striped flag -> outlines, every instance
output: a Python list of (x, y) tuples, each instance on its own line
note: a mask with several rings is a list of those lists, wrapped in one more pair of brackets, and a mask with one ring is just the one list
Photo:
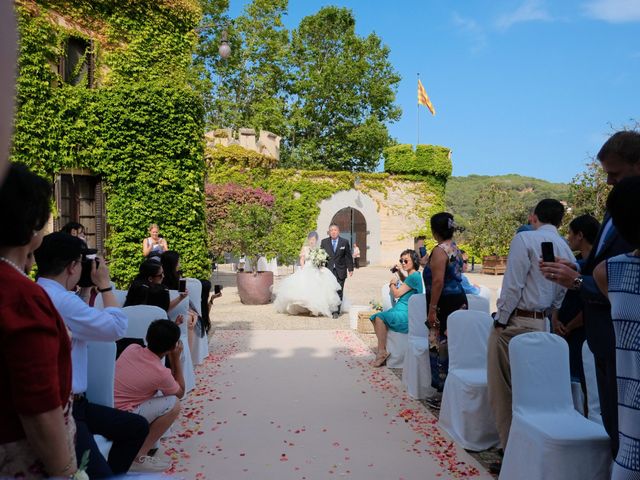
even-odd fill
[(432, 115), (435, 115), (435, 109), (432, 104), (419, 78), (418, 80), (418, 103), (428, 108)]

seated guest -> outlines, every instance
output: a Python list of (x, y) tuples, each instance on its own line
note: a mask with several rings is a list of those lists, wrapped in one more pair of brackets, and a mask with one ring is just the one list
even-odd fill
[[(571, 379), (579, 382), (584, 386), (585, 381), (582, 360), (582, 346), (586, 337), (582, 312), (584, 307), (579, 291), (569, 289), (566, 293), (560, 309), (552, 312), (552, 326), (553, 332), (565, 338), (569, 346)], [(600, 227), (599, 221), (590, 215), (582, 215), (574, 219), (569, 225), (567, 239), (570, 248), (575, 252), (579, 252), (576, 258), (581, 267), (589, 256)]]
[(64, 322), (44, 290), (25, 275), (25, 269), (30, 270), (31, 254), (42, 243), (43, 231), (50, 215), (51, 187), (48, 182), (19, 164), (10, 164), (5, 182), (0, 188), (0, 352), (0, 465), (0, 478), (38, 478), (53, 477), (68, 478), (77, 471), (74, 442), (75, 426), (71, 413), (71, 342)]
[[(119, 307), (110, 282), (109, 268), (103, 260), (91, 261), (91, 279), (103, 297), (104, 311), (89, 306), (81, 298), (89, 288), (82, 288), (79, 296), (71, 291), (77, 287), (82, 271), (83, 244), (81, 240), (63, 232), (55, 232), (44, 237), (42, 244), (34, 253), (39, 275), (38, 283), (48, 294), (70, 331), (72, 338), (72, 368), (73, 415), (76, 422), (76, 455), (80, 459), (85, 451), (90, 451), (87, 473), (92, 478), (106, 478), (127, 472), (148, 432), (148, 424), (144, 418), (90, 402), (86, 398), (88, 378), (88, 358), (87, 341), (113, 342), (126, 333), (127, 318)], [(99, 434), (113, 442), (108, 461), (103, 457), (94, 440), (94, 434)]]
[[(607, 200), (607, 210), (618, 233), (634, 250), (624, 254), (612, 257), (598, 264), (594, 272), (595, 282), (602, 293), (607, 296), (611, 304), (611, 311), (615, 332), (615, 339), (618, 397), (618, 413), (619, 449), (613, 464), (611, 479), (638, 479), (638, 453), (640, 449), (640, 439), (638, 433), (640, 421), (640, 314), (640, 212), (637, 207), (640, 202), (640, 176), (623, 178), (614, 187)], [(636, 136), (636, 146), (640, 146), (640, 136)]]
[(463, 250), (459, 250), (462, 255), (463, 263), (462, 272), (463, 272), (461, 276), (462, 280), (461, 284), (466, 294), (479, 295), (480, 293), (480, 288), (478, 285), (472, 284), (468, 278), (464, 273), (468, 270), (468, 254)]
[[(150, 463), (154, 469), (160, 467), (169, 468), (171, 463), (160, 455), (150, 456), (149, 452), (178, 417), (180, 410), (180, 403), (178, 399), (184, 395), (185, 386), (180, 357), (182, 350), (179, 327), (169, 320), (159, 319), (150, 324), (146, 336), (147, 348), (137, 345), (129, 345), (116, 362), (114, 392), (116, 408), (141, 415), (150, 423), (149, 432), (130, 471), (147, 471), (146, 464)], [(165, 356), (169, 356), (171, 369), (164, 367), (161, 361)]]
[(142, 245), (143, 249), (143, 255), (146, 257), (153, 253), (158, 255), (168, 250), (168, 246), (166, 240), (159, 235), (159, 229), (158, 225), (154, 223), (150, 225), (149, 230), (149, 236), (144, 240)]
[(467, 308), (467, 298), (461, 284), (462, 280), (463, 260), (462, 255), (453, 238), (456, 227), (453, 216), (447, 212), (440, 212), (431, 217), (430, 222), (432, 234), (437, 243), (430, 255), (428, 264), (424, 267), (423, 276), (427, 297), (427, 327), (431, 329), (430, 337), (430, 357), (432, 373), (432, 386), (439, 391), (443, 390), (448, 368), (447, 339), (447, 317), (456, 310)]
[(377, 338), (378, 348), (376, 357), (372, 364), (375, 367), (380, 367), (386, 364), (389, 354), (386, 349), (387, 332), (389, 329), (401, 333), (408, 333), (408, 302), (410, 297), (416, 293), (423, 293), (423, 286), (419, 271), (419, 257), (414, 250), (409, 249), (402, 252), (400, 258), (400, 262), (402, 269), (407, 276), (402, 282), (396, 273), (390, 281), (390, 289), (391, 293), (396, 300), (395, 305), (389, 310), (372, 315), (370, 318), (374, 324), (374, 328)]

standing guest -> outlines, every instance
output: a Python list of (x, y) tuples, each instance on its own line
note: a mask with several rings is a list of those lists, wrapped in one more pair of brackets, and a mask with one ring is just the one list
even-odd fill
[[(611, 441), (612, 452), (615, 458), (618, 450), (617, 413), (618, 400), (617, 395), (615, 340), (609, 300), (598, 290), (592, 275), (594, 268), (604, 260), (633, 250), (632, 246), (619, 235), (608, 211), (604, 217), (601, 227), (589, 256), (579, 271), (572, 257), (558, 258), (552, 263), (542, 263), (541, 268), (546, 278), (556, 282), (565, 287), (579, 291), (584, 303), (583, 313), (586, 337), (590, 349), (594, 355), (602, 420)], [(601, 148), (597, 156), (604, 171), (607, 175), (607, 183), (612, 186), (625, 178), (640, 175), (640, 132), (632, 131), (619, 131), (610, 137)]]
[(408, 333), (408, 300), (414, 293), (423, 293), (422, 280), (419, 271), (419, 257), (415, 251), (409, 249), (402, 252), (400, 256), (400, 264), (402, 269), (406, 274), (406, 278), (401, 282), (398, 275), (394, 274), (389, 285), (392, 296), (397, 300), (394, 306), (389, 310), (372, 315), (369, 319), (373, 322), (378, 344), (377, 355), (372, 364), (376, 368), (385, 365), (389, 355), (386, 349), (387, 331), (390, 330), (401, 333)]
[[(582, 360), (582, 346), (585, 340), (585, 333), (583, 317), (583, 302), (578, 292), (574, 290), (568, 290), (559, 310), (553, 312), (552, 319), (552, 331), (566, 339), (569, 346), (571, 380), (580, 382), (584, 389), (585, 381)], [(584, 265), (584, 260), (589, 256), (600, 226), (599, 222), (592, 215), (581, 215), (569, 223), (567, 239), (569, 246), (574, 252), (578, 252), (576, 260), (580, 265)]]
[(45, 291), (25, 275), (24, 269), (32, 262), (32, 252), (42, 243), (43, 231), (50, 214), (51, 187), (45, 180), (32, 173), (22, 165), (10, 164), (5, 182), (0, 189), (0, 352), (0, 447), (0, 478), (25, 478), (68, 477), (76, 473), (77, 465), (74, 446), (75, 426), (71, 413), (71, 341), (63, 321)]
[(356, 269), (359, 269), (360, 255), (361, 257), (360, 249), (356, 243), (354, 241), (353, 248), (353, 254), (352, 252), (353, 257), (354, 265)]
[[(149, 456), (149, 452), (175, 421), (180, 411), (180, 403), (178, 399), (184, 395), (185, 385), (180, 358), (182, 351), (182, 344), (179, 339), (181, 334), (180, 329), (176, 324), (168, 320), (160, 319), (151, 323), (146, 334), (147, 348), (136, 344), (128, 346), (116, 362), (114, 390), (115, 404), (117, 408), (145, 417), (149, 423), (149, 432), (137, 455), (137, 460), (131, 468), (132, 472), (146, 471), (163, 465), (165, 470), (170, 466), (170, 462), (162, 459), (162, 455)], [(167, 368), (161, 363), (165, 356), (169, 357), (171, 368)]]
[(435, 344), (430, 350), (430, 354), (432, 374), (432, 386), (442, 392), (448, 368), (447, 341), (447, 317), (456, 310), (467, 308), (467, 299), (461, 283), (462, 279), (463, 260), (461, 252), (452, 238), (456, 227), (453, 215), (447, 212), (441, 212), (432, 216), (430, 220), (431, 231), (438, 245), (431, 251), (428, 262), (423, 271), (423, 278), (427, 296), (427, 326), (436, 332)]
[(418, 255), (420, 260), (420, 264), (423, 268), (428, 262), (429, 258), (425, 244), (426, 236), (419, 236), (415, 238), (414, 245), (414, 249)]
[[(544, 199), (537, 204), (531, 219), (534, 230), (517, 233), (511, 241), (506, 270), (502, 285), (501, 295), (497, 302), (497, 311), (494, 315), (494, 328), (490, 335), (488, 345), (487, 375), (489, 400), (496, 422), (502, 449), (506, 448), (512, 417), (512, 408), (510, 364), (508, 347), (512, 338), (524, 333), (546, 330), (548, 312), (553, 308), (560, 308), (566, 290), (558, 285), (545, 279), (540, 270), (541, 242), (552, 242), (555, 255), (567, 258), (572, 255), (571, 249), (559, 234), (557, 229), (561, 224), (564, 213), (564, 207), (559, 201), (552, 199)], [(500, 465), (495, 465), (493, 469), (498, 469)]]
[(607, 210), (620, 236), (634, 248), (632, 252), (612, 257), (599, 264), (594, 271), (594, 278), (600, 290), (608, 297), (611, 304), (611, 313), (615, 330), (618, 397), (618, 424), (620, 447), (613, 467), (612, 478), (617, 480), (638, 478), (639, 467), (640, 437), (637, 432), (640, 421), (640, 223), (640, 213), (638, 209), (631, 207), (640, 204), (640, 176), (623, 179), (614, 188), (607, 199)]
[(149, 236), (144, 240), (142, 245), (143, 249), (143, 254), (146, 258), (152, 254), (159, 255), (168, 250), (168, 246), (166, 240), (159, 235), (159, 228), (157, 224), (154, 223), (149, 226)]
[[(73, 415), (77, 425), (76, 454), (80, 459), (85, 451), (90, 450), (87, 472), (91, 478), (108, 478), (128, 471), (149, 430), (145, 418), (90, 402), (86, 395), (88, 380), (88, 341), (114, 342), (125, 334), (128, 322), (113, 292), (108, 266), (101, 257), (91, 261), (91, 280), (102, 296), (104, 311), (89, 306), (82, 298), (87, 296), (90, 287), (81, 288), (78, 296), (74, 291), (80, 279), (83, 267), (82, 262), (84, 246), (80, 239), (63, 232), (55, 232), (44, 237), (42, 244), (34, 253), (39, 275), (38, 283), (48, 294), (72, 335), (72, 367)], [(113, 442), (107, 460), (103, 457), (94, 439), (96, 433)]]
[[(349, 242), (345, 239), (339, 236), (340, 232), (339, 227), (335, 224), (331, 224), (329, 228), (329, 237), (321, 240), (321, 246), (326, 252), (328, 256), (327, 267), (336, 278), (341, 288), (339, 292), (339, 297), (342, 303), (344, 295), (344, 285), (348, 274), (349, 278), (353, 273), (353, 259)], [(334, 319), (339, 317), (342, 304), (340, 304), (335, 312), (331, 313)]]

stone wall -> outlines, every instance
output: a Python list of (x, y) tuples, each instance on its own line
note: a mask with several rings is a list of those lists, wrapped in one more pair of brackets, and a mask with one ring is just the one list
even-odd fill
[(226, 129), (218, 129), (205, 133), (205, 139), (207, 142), (207, 146), (212, 147), (219, 145), (223, 146), (238, 145), (242, 147), (262, 154), (275, 159), (279, 161), (280, 151), (280, 145), (281, 137), (271, 132), (261, 130), (257, 139), (255, 129), (245, 128), (240, 129), (237, 133), (237, 139), (232, 129), (228, 128)]

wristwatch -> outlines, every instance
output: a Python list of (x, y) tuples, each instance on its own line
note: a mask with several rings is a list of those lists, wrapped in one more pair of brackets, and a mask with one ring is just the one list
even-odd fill
[(572, 290), (580, 290), (582, 286), (584, 280), (583, 276), (579, 276), (575, 278), (572, 285)]
[(497, 320), (494, 319), (493, 326), (495, 328), (504, 328), (507, 326), (501, 323)]
[(98, 292), (103, 293), (105, 293), (113, 290), (113, 287), (111, 286), (107, 287), (102, 289), (98, 288)]

